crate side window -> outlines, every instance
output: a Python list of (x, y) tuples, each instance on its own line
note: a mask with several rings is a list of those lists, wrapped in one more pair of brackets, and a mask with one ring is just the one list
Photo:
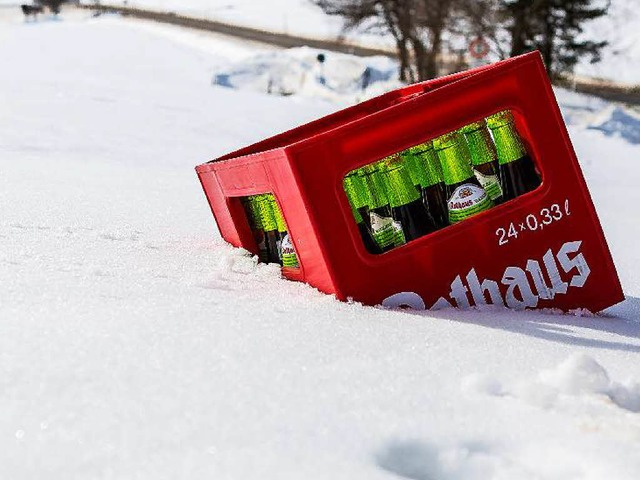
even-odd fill
[(277, 263), (286, 268), (299, 268), (298, 259), (289, 230), (274, 195), (270, 193), (247, 196), (241, 199), (252, 233), (258, 249), (258, 255), (261, 262), (268, 263)]
[(455, 130), (349, 172), (343, 180), (343, 187), (350, 204), (353, 217), (367, 251), (373, 254), (382, 254), (428, 234), (466, 220), (536, 189), (541, 183), (540, 174), (522, 138), (510, 111), (501, 111)]

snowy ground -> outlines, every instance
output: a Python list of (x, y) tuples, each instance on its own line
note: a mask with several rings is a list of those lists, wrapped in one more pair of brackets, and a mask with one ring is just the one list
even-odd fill
[[(273, 0), (266, 2), (257, 2), (253, 0), (127, 0), (130, 6), (180, 12), (189, 15), (211, 18), (241, 25), (248, 25), (269, 30), (321, 38), (334, 38), (345, 35), (342, 31), (342, 23), (339, 18), (327, 16), (309, 0)], [(603, 62), (592, 65), (585, 61), (578, 65), (575, 72), (580, 75), (599, 77), (629, 84), (640, 84), (640, 14), (637, 0), (611, 0), (610, 15), (586, 24), (585, 31), (589, 37), (597, 41), (606, 40), (610, 43), (603, 51)], [(360, 31), (346, 34), (347, 39), (371, 45), (393, 47), (392, 39), (377, 36), (369, 32)], [(110, 4), (117, 5), (122, 4), (123, 0), (111, 0)], [(92, 0), (82, 0), (90, 4)], [(603, 4), (607, 0), (597, 0)]]
[[(311, 98), (320, 98), (342, 104), (352, 104), (402, 86), (398, 79), (398, 66), (396, 61), (387, 57), (364, 57), (323, 51), (307, 47), (302, 47), (285, 50), (274, 50), (255, 54), (218, 67), (212, 78), (213, 84), (232, 88), (286, 96), (291, 95), (299, 95)], [(321, 52), (326, 57), (322, 65), (316, 59)], [(365, 71), (368, 76), (365, 81)]]
[(280, 279), (277, 267), (260, 265), (220, 241), (192, 166), (219, 154), (336, 109), (336, 104), (299, 96), (284, 98), (210, 85), (212, 75), (233, 60), (253, 57), (257, 47), (111, 17), (93, 21), (80, 14), (25, 25), (19, 16), (0, 16), (0, 57), (5, 67), (0, 78), (0, 439), (0, 479), (251, 479), (255, 478), (464, 480), (471, 479), (636, 479), (640, 466), (640, 297), (637, 245), (640, 227), (633, 212), (640, 174), (632, 111), (560, 91), (571, 134), (612, 249), (628, 300), (593, 319), (498, 311), (411, 314), (340, 303), (304, 285)]

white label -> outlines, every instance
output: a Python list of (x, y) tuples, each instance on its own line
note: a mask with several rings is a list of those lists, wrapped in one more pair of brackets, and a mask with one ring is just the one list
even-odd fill
[(477, 179), (489, 197), (493, 200), (502, 196), (503, 192), (500, 183), (499, 177), (496, 175), (485, 175), (479, 171), (475, 170), (474, 169), (474, 173)]
[(371, 212), (370, 215), (371, 222), (371, 226), (373, 233), (377, 233), (388, 228), (393, 228), (393, 219), (390, 217), (383, 217), (374, 212)]
[(371, 228), (374, 239), (381, 248), (385, 248), (390, 245), (394, 244), (395, 240), (396, 232), (393, 219), (390, 217), (383, 217), (374, 212), (370, 212)]
[(457, 222), (490, 208), (492, 204), (484, 189), (474, 184), (463, 184), (455, 189), (448, 202), (449, 218), (451, 223)]

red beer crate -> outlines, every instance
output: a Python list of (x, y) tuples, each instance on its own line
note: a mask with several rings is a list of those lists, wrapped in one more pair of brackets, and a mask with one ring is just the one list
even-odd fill
[[(545, 308), (601, 310), (625, 299), (600, 225), (539, 54), (531, 53), (490, 65), (396, 90), (195, 167), (223, 238), (235, 246), (258, 252), (240, 197), (269, 192), (274, 194), (287, 224), (298, 258), (299, 268), (283, 268), (284, 277), (305, 282), (342, 300), (351, 298), (369, 305), (410, 306), (417, 308), (495, 304), (516, 308)], [(525, 145), (543, 178), (540, 188), (380, 255), (371, 255), (364, 246), (343, 187), (343, 179), (348, 172), (502, 110), (511, 110)]]

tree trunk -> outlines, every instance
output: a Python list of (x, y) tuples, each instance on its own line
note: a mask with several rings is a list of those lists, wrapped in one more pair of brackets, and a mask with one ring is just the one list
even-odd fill
[(442, 46), (442, 31), (438, 28), (434, 28), (431, 32), (432, 40), (431, 44), (431, 48), (427, 56), (427, 65), (426, 74), (428, 79), (435, 78), (439, 75), (438, 59), (440, 55)]
[(525, 2), (521, 1), (512, 7), (513, 22), (511, 30), (511, 51), (510, 55), (513, 56), (519, 55), (525, 52), (527, 48), (526, 38), (527, 40), (527, 28), (528, 22), (527, 17), (528, 9)]
[(434, 77), (429, 75), (428, 62), (428, 58), (431, 52), (428, 52), (420, 38), (414, 35), (411, 39), (417, 80), (423, 81)]
[(554, 50), (554, 40), (556, 35), (553, 14), (551, 10), (552, 6), (546, 5), (542, 12), (544, 20), (543, 29), (543, 38), (540, 46), (540, 50), (543, 57), (547, 72), (552, 79), (555, 79)]
[(409, 54), (407, 43), (405, 39), (396, 39), (396, 46), (400, 63), (399, 68), (399, 80), (403, 82), (410, 82), (413, 80), (412, 76)]

